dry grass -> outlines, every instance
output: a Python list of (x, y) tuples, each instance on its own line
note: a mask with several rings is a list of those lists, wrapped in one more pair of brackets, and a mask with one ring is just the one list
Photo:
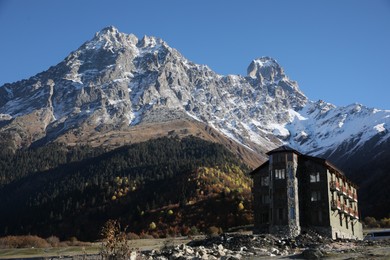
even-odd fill
[(0, 247), (1, 249), (10, 248), (46, 248), (51, 246), (46, 240), (37, 236), (25, 235), (27, 236), (9, 236), (1, 238), (0, 239)]
[(70, 131), (58, 138), (57, 141), (71, 146), (78, 144), (90, 145), (94, 147), (106, 147), (112, 149), (132, 143), (137, 143), (161, 137), (170, 136), (177, 136), (181, 138), (192, 135), (208, 141), (219, 143), (223, 145), (234, 154), (238, 155), (246, 164), (252, 168), (257, 167), (266, 160), (259, 155), (261, 151), (252, 151), (230, 139), (203, 123), (190, 119), (174, 119), (156, 123), (142, 123), (133, 127), (97, 132), (90, 128), (93, 127), (86, 124), (75, 130)]

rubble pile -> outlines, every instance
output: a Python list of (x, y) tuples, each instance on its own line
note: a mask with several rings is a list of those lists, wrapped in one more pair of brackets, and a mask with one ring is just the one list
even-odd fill
[(160, 250), (155, 250), (147, 252), (142, 252), (145, 257), (152, 259), (239, 259), (253, 257), (260, 257), (285, 256), (299, 254), (305, 249), (311, 249), (306, 253), (309, 257), (313, 255), (311, 251), (315, 250), (314, 254), (317, 255), (321, 253), (317, 252), (319, 247), (331, 243), (331, 240), (320, 236), (314, 236), (306, 234), (293, 238), (278, 238), (272, 235), (255, 235), (233, 234), (224, 234), (199, 240), (194, 240), (186, 244), (164, 248)]

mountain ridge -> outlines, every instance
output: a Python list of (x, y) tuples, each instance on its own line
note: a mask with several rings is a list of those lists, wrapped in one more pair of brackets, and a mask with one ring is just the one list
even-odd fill
[[(131, 131), (132, 127), (146, 123), (160, 123), (174, 118), (197, 121), (211, 127), (231, 140), (260, 155), (259, 163), (265, 158), (264, 153), (282, 144), (288, 144), (301, 152), (319, 156), (325, 155), (332, 158), (332, 151), (340, 150), (340, 146), (350, 147), (344, 153), (351, 155), (373, 139), (379, 144), (389, 139), (390, 110), (378, 110), (355, 104), (344, 107), (338, 107), (323, 101), (310, 101), (299, 88), (297, 82), (290, 80), (276, 60), (269, 57), (262, 57), (252, 60), (248, 67), (246, 76), (234, 75), (219, 75), (204, 65), (199, 65), (191, 62), (161, 39), (154, 37), (144, 36), (141, 40), (132, 34), (121, 33), (115, 27), (111, 26), (103, 29), (92, 38), (75, 51), (71, 52), (62, 62), (28, 79), (0, 86), (0, 140), (5, 140), (12, 149), (58, 140), (65, 135), (72, 135), (76, 142), (86, 142), (103, 134)], [(89, 133), (87, 137), (80, 134), (81, 129)], [(160, 117), (159, 111), (165, 111)], [(346, 144), (354, 144), (353, 148)], [(32, 120), (39, 123), (31, 124)]]

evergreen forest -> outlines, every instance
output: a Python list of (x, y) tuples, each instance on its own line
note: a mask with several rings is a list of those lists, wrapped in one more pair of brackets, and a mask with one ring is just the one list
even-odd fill
[(55, 143), (34, 149), (20, 150), (14, 153), (3, 151), (0, 156), (0, 236), (30, 234), (45, 237), (54, 235), (66, 240), (73, 236), (83, 240), (98, 240), (101, 227), (108, 219), (117, 219), (128, 227), (128, 231), (138, 234), (148, 234), (158, 237), (188, 233), (192, 230), (201, 231), (213, 226), (225, 229), (230, 227), (250, 224), (252, 220), (250, 208), (250, 191), (251, 181), (246, 173), (250, 170), (229, 151), (221, 145), (190, 136), (182, 139), (174, 137), (165, 137), (122, 147), (111, 151), (85, 146), (68, 147)]

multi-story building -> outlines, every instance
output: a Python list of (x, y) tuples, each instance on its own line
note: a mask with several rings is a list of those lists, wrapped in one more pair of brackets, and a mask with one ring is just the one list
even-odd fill
[(345, 238), (362, 239), (362, 225), (359, 220), (357, 190), (357, 186), (346, 178), (343, 173), (327, 160), (302, 154), (287, 146), (283, 146), (268, 152), (269, 160), (256, 169), (251, 174), (254, 180), (253, 188), (254, 224), (254, 232), (280, 234), (288, 236), (296, 236), (302, 232), (311, 230), (330, 237), (334, 239), (339, 238)]

